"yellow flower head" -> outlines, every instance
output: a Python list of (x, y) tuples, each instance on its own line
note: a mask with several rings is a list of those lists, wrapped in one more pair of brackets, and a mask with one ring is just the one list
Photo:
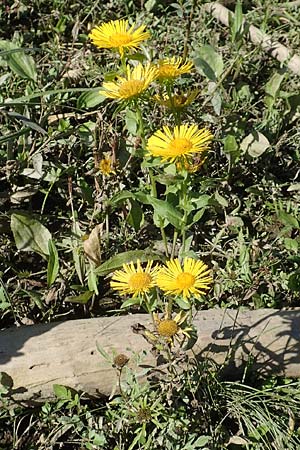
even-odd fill
[(192, 331), (192, 328), (187, 326), (183, 327), (181, 325), (185, 322), (187, 318), (189, 313), (183, 313), (181, 310), (173, 319), (168, 312), (166, 306), (166, 310), (164, 318), (160, 319), (157, 313), (153, 314), (156, 327), (156, 332), (160, 337), (164, 339), (168, 342), (173, 344), (175, 338), (179, 338), (180, 334), (185, 336), (190, 337), (190, 331)]
[(195, 124), (191, 125), (186, 124), (184, 125), (176, 126), (173, 131), (167, 126), (163, 126), (163, 131), (160, 130), (156, 132), (148, 139), (147, 148), (150, 155), (157, 157), (161, 157), (163, 162), (167, 161), (171, 162), (186, 161), (190, 162), (192, 156), (204, 152), (209, 148), (209, 144), (213, 137), (210, 131), (206, 128), (200, 129)]
[(185, 258), (183, 262), (183, 268), (177, 258), (166, 262), (166, 266), (159, 270), (156, 281), (159, 288), (167, 294), (174, 295), (181, 295), (185, 300), (192, 296), (199, 298), (201, 294), (208, 290), (213, 280), (211, 276), (211, 272), (208, 267), (202, 261), (191, 258)]
[(109, 176), (116, 173), (114, 172), (113, 167), (111, 160), (108, 158), (102, 158), (99, 164), (99, 171), (105, 176)]
[(180, 57), (170, 57), (172, 58), (167, 58), (159, 61), (157, 65), (157, 77), (160, 81), (169, 80), (176, 78), (181, 75), (186, 73), (190, 73), (193, 66), (193, 61), (185, 61)]
[(119, 76), (116, 82), (104, 82), (103, 85), (104, 90), (100, 90), (100, 94), (110, 98), (121, 100), (129, 100), (138, 96), (142, 94), (149, 86), (156, 76), (156, 69), (148, 64), (145, 66), (139, 63), (136, 67), (132, 68), (128, 65), (126, 69), (126, 76), (124, 77)]
[(116, 20), (103, 24), (92, 29), (91, 33), (89, 34), (89, 38), (92, 40), (93, 44), (100, 48), (117, 49), (122, 57), (124, 53), (124, 50), (137, 49), (140, 43), (150, 37), (150, 32), (144, 32), (145, 26), (141, 26), (134, 30), (135, 24), (129, 27), (128, 20)]
[(154, 95), (154, 100), (162, 106), (163, 106), (170, 109), (180, 109), (185, 107), (189, 105), (194, 101), (197, 96), (199, 92), (198, 90), (195, 90), (191, 91), (186, 92), (188, 93), (182, 94), (173, 94), (170, 98), (168, 94), (158, 95)]
[(152, 267), (154, 261), (148, 261), (146, 266), (144, 269), (141, 265), (140, 260), (137, 260), (136, 268), (133, 262), (127, 264), (123, 264), (123, 269), (115, 271), (110, 284), (112, 289), (119, 291), (123, 295), (141, 296), (148, 292), (150, 289), (156, 285), (156, 277), (159, 270), (158, 265)]

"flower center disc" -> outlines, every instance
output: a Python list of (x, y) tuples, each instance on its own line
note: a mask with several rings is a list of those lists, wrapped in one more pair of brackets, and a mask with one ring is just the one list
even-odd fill
[(129, 288), (133, 290), (134, 291), (138, 290), (142, 290), (148, 287), (149, 287), (150, 284), (152, 280), (150, 275), (146, 273), (135, 273), (130, 276), (128, 283)]
[(121, 85), (119, 89), (119, 93), (121, 97), (126, 98), (132, 97), (142, 92), (144, 86), (144, 82), (140, 80), (130, 80), (126, 81)]
[(178, 325), (175, 321), (170, 319), (165, 319), (167, 320), (163, 320), (158, 324), (157, 329), (158, 332), (160, 336), (167, 337), (172, 337), (177, 333), (178, 329)]
[(171, 78), (175, 76), (176, 74), (176, 69), (170, 64), (165, 64), (159, 67), (159, 77)]
[(117, 33), (112, 36), (110, 36), (109, 40), (114, 47), (117, 47), (128, 44), (129, 43), (132, 41), (132, 37), (130, 34), (124, 33)]
[(180, 289), (186, 289), (190, 288), (194, 285), (195, 281), (195, 277), (191, 274), (186, 272), (183, 272), (178, 275), (176, 279), (177, 284)]
[(192, 145), (190, 141), (185, 138), (176, 138), (170, 142), (169, 147), (173, 154), (179, 155), (187, 153), (192, 147)]

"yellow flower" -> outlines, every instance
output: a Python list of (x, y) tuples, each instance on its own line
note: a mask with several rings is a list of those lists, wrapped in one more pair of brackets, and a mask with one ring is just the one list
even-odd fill
[(153, 315), (156, 327), (156, 331), (159, 336), (164, 339), (173, 344), (175, 338), (179, 338), (180, 334), (185, 336), (190, 337), (190, 331), (192, 331), (192, 327), (180, 327), (185, 322), (187, 318), (189, 313), (184, 314), (182, 310), (176, 315), (173, 320), (166, 308), (165, 318), (161, 319), (159, 318), (158, 314), (154, 313)]
[(201, 294), (208, 290), (213, 280), (211, 276), (211, 272), (208, 267), (202, 261), (191, 258), (185, 258), (183, 262), (183, 269), (178, 259), (174, 259), (166, 262), (166, 266), (159, 270), (156, 281), (159, 288), (167, 294), (176, 295), (181, 295), (185, 300), (192, 296), (199, 298)]
[(162, 131), (160, 130), (156, 132), (148, 139), (147, 148), (150, 155), (161, 157), (163, 161), (176, 162), (180, 161), (182, 162), (186, 161), (190, 162), (192, 156), (206, 151), (209, 147), (209, 142), (212, 140), (213, 136), (209, 130), (205, 128), (199, 129), (197, 125), (189, 125), (185, 124), (185, 125), (176, 126), (172, 132), (168, 126), (164, 126)]
[(186, 92), (188, 93), (182, 94), (173, 94), (170, 99), (169, 94), (157, 95), (154, 96), (154, 100), (162, 106), (166, 107), (170, 109), (180, 109), (185, 107), (189, 105), (194, 101), (197, 96), (199, 92), (198, 90), (195, 90), (191, 91)]
[(133, 262), (127, 264), (123, 264), (123, 269), (115, 271), (110, 284), (112, 289), (119, 291), (121, 294), (126, 295), (128, 294), (134, 297), (143, 295), (156, 285), (156, 277), (159, 270), (158, 265), (152, 267), (154, 261), (148, 261), (146, 266), (144, 269), (141, 265), (140, 260), (137, 260), (136, 268)]
[(156, 69), (149, 64), (145, 66), (139, 63), (136, 67), (132, 68), (128, 65), (126, 69), (126, 76), (124, 77), (119, 76), (116, 82), (104, 82), (103, 85), (104, 90), (100, 90), (100, 94), (110, 98), (122, 100), (128, 100), (138, 96), (142, 94), (149, 86), (156, 76)]
[(186, 73), (190, 73), (193, 66), (193, 61), (183, 61), (181, 57), (171, 57), (158, 61), (157, 68), (157, 77), (160, 81), (167, 80), (171, 80), (181, 75)]
[(99, 164), (99, 169), (101, 173), (105, 176), (108, 176), (112, 174), (115, 174), (115, 170), (114, 172), (113, 167), (111, 160), (108, 158), (102, 158)]
[(114, 20), (93, 28), (89, 36), (93, 43), (95, 45), (100, 48), (117, 49), (122, 57), (124, 53), (124, 50), (137, 49), (140, 43), (150, 37), (150, 32), (144, 32), (145, 26), (143, 25), (134, 30), (135, 24), (129, 28), (128, 20)]

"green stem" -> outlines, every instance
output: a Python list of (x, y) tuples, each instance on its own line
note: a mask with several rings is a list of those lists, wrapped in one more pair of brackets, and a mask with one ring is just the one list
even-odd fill
[(181, 234), (182, 246), (181, 253), (183, 253), (184, 255), (185, 249), (186, 233), (187, 215), (188, 217), (187, 208), (187, 178), (185, 178), (182, 183), (180, 194), (180, 204), (183, 210), (183, 216), (181, 230)]
[(110, 213), (106, 212), (105, 217), (106, 233), (106, 238), (105, 236), (106, 243), (106, 247), (108, 250), (109, 246), (110, 235), (109, 218), (109, 214)]
[(152, 322), (154, 325), (155, 327), (155, 322), (153, 314), (153, 311), (151, 310), (151, 306), (148, 295), (145, 293), (144, 299), (145, 301), (146, 311), (147, 309), (148, 314), (150, 314)]
[(166, 256), (167, 258), (169, 257), (168, 244), (166, 234), (162, 225), (162, 218), (160, 218), (160, 229), (162, 237), (162, 239), (164, 244)]
[(126, 58), (124, 53), (119, 55), (121, 56), (120, 57), (122, 70), (125, 76), (126, 74)]
[(166, 311), (167, 313), (167, 319), (170, 319), (172, 316), (173, 299), (171, 296), (168, 300)]
[(172, 91), (173, 83), (167, 83), (166, 86), (166, 88), (169, 99), (171, 106), (171, 111), (174, 117), (175, 123), (178, 126), (180, 126), (181, 122), (181, 114), (180, 110), (177, 109), (174, 104), (174, 98), (172, 94)]
[[(144, 123), (140, 107), (137, 100), (136, 102), (135, 100), (135, 107), (137, 116), (138, 128), (138, 134), (141, 139), (143, 148), (144, 150), (146, 147), (146, 143), (145, 134)], [(153, 172), (151, 168), (148, 168), (149, 178), (150, 178), (151, 190), (151, 195), (153, 198), (157, 198), (157, 191), (155, 179)], [(160, 218), (160, 228), (161, 234), (165, 249), (166, 254), (167, 258), (169, 255), (167, 238), (164, 229), (162, 225), (162, 218)]]
[(143, 148), (144, 150), (146, 146), (145, 132), (144, 127), (144, 123), (140, 107), (137, 100), (135, 100), (134, 103), (135, 108), (137, 117), (138, 127), (138, 131), (137, 129), (138, 135), (141, 139)]
[(175, 258), (174, 257), (176, 245), (176, 243), (178, 236), (178, 232), (176, 229), (174, 232), (173, 239), (172, 248), (171, 255), (171, 259)]

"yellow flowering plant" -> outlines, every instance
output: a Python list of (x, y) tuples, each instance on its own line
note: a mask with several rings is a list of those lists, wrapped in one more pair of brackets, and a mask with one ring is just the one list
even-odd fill
[[(119, 266), (111, 275), (110, 287), (124, 297), (122, 307), (143, 306), (152, 317), (153, 329), (151, 333), (153, 343), (157, 340), (169, 346), (182, 341), (191, 334), (191, 312), (195, 302), (208, 292), (212, 283), (212, 275), (208, 266), (198, 258), (197, 254), (191, 248), (192, 241), (187, 232), (197, 217), (199, 195), (193, 193), (192, 184), (196, 172), (201, 169), (211, 145), (213, 138), (212, 132), (202, 124), (186, 119), (186, 109), (196, 100), (200, 90), (177, 88), (177, 82), (184, 76), (187, 82), (191, 79), (193, 70), (193, 61), (179, 56), (169, 56), (153, 62), (145, 62), (146, 56), (140, 53), (136, 59), (134, 52), (141, 49), (141, 44), (151, 36), (145, 26), (129, 25), (127, 20), (118, 20), (102, 24), (93, 29), (89, 36), (94, 45), (105, 50), (117, 50), (120, 56), (120, 64), (117, 70), (117, 76), (112, 79), (106, 78), (99, 92), (110, 101), (117, 101), (117, 106), (115, 114), (119, 113), (125, 120), (128, 131), (136, 140), (130, 158), (140, 163), (140, 169), (148, 176), (148, 183), (140, 183), (138, 189), (123, 190), (110, 199), (110, 204), (116, 207), (126, 204), (130, 206), (131, 218), (135, 216), (134, 226), (137, 230), (143, 218), (142, 205), (153, 208), (153, 222), (160, 229), (165, 255), (146, 257), (138, 252), (133, 259), (126, 254)], [(155, 104), (163, 113), (163, 120), (160, 126), (152, 125), (151, 120), (146, 120), (145, 112)], [(105, 176), (112, 172), (107, 160), (101, 160), (100, 169)], [(163, 193), (158, 193), (158, 184), (166, 186)], [(165, 311), (164, 317), (160, 318), (158, 310)], [(159, 258), (162, 262), (154, 262)]]

